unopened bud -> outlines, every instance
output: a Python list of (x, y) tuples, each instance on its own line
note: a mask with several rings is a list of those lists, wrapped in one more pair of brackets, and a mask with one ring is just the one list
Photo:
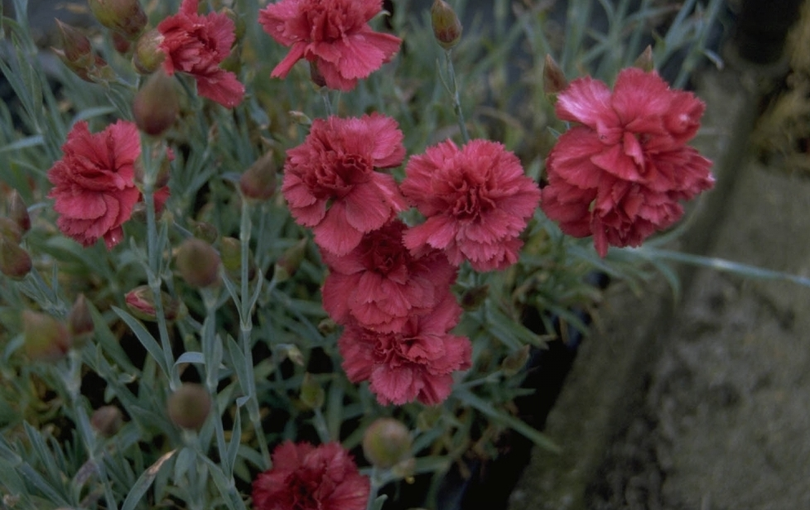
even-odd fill
[(133, 65), (137, 71), (142, 74), (150, 74), (156, 71), (160, 66), (165, 58), (165, 53), (159, 47), (164, 37), (157, 29), (153, 29), (146, 32), (139, 37), (136, 44), (132, 59)]
[(197, 430), (202, 427), (210, 412), (211, 406), (211, 397), (208, 391), (201, 385), (194, 383), (185, 383), (169, 397), (167, 404), (168, 415), (171, 421), (183, 429)]
[(23, 231), (18, 223), (11, 218), (0, 217), (0, 236), (10, 242), (17, 244), (21, 243)]
[(26, 206), (19, 192), (15, 188), (12, 192), (9, 198), (8, 209), (9, 218), (16, 223), (22, 232), (27, 232), (31, 226), (31, 220)]
[[(241, 281), (241, 241), (232, 237), (224, 237), (220, 239), (220, 249), (223, 265), (229, 277), (235, 281)], [(252, 252), (248, 252), (248, 282), (254, 278), (257, 269)]]
[(158, 136), (174, 124), (179, 112), (179, 102), (173, 79), (162, 70), (157, 70), (147, 79), (145, 84), (135, 95), (132, 107), (133, 114), (138, 128), (148, 135)]
[(379, 418), (368, 427), (363, 435), (362, 446), (365, 457), (370, 463), (379, 468), (386, 469), (393, 467), (411, 456), (412, 438), (410, 432), (404, 424), (394, 418)]
[(633, 65), (635, 67), (641, 69), (646, 72), (651, 72), (654, 68), (654, 64), (652, 48), (649, 44), (635, 61)]
[(0, 272), (8, 277), (15, 279), (21, 279), (27, 275), (32, 268), (32, 261), (29, 254), (15, 242), (0, 235)]
[(304, 366), (305, 362), (305, 359), (300, 349), (295, 344), (288, 344), (278, 344), (274, 349), (274, 353), (279, 355), (282, 361), (285, 357), (298, 366)]
[(316, 87), (321, 88), (326, 86), (326, 80), (320, 71), (317, 65), (316, 61), (309, 62), (310, 74), (310, 78), (312, 82)]
[(31, 360), (40, 361), (56, 361), (64, 357), (71, 346), (70, 336), (65, 325), (48, 314), (27, 310), (23, 310), (22, 315), (24, 338), (24, 349), (26, 354)]
[(279, 283), (287, 280), (295, 274), (300, 266), (305, 256), (308, 242), (306, 238), (303, 238), (285, 250), (276, 262), (274, 270), (274, 276)]
[(254, 162), (241, 176), (239, 182), (240, 189), (244, 197), (259, 201), (268, 200), (274, 195), (276, 188), (276, 167), (272, 150), (267, 152)]
[(446, 50), (448, 50), (457, 45), (461, 38), (463, 28), (458, 17), (455, 12), (449, 4), (442, 0), (434, 0), (431, 10), (431, 21), (434, 35), (438, 43)]
[(488, 295), (489, 291), (489, 285), (482, 285), (467, 289), (462, 294), (460, 298), (460, 304), (463, 309), (467, 311), (473, 311), (480, 307)]
[(212, 244), (216, 241), (219, 235), (217, 228), (209, 222), (194, 222), (192, 226), (192, 232), (195, 237)]
[(57, 19), (56, 22), (60, 37), (60, 41), (62, 46), (60, 56), (71, 69), (78, 68), (87, 68), (93, 64), (94, 58), (92, 46), (87, 36), (80, 30), (70, 25), (63, 23)]
[(528, 360), (530, 352), (530, 345), (524, 345), (523, 347), (505, 357), (501, 365), (501, 368), (505, 376), (512, 376), (519, 372), (526, 364)]
[(123, 416), (121, 411), (116, 406), (110, 405), (99, 407), (94, 411), (90, 419), (91, 426), (101, 435), (105, 437), (111, 437), (116, 434), (123, 424)]
[(128, 53), (132, 47), (132, 41), (120, 33), (113, 31), (111, 37), (113, 46), (117, 52), (123, 55)]
[(84, 294), (79, 294), (70, 311), (67, 320), (69, 333), (75, 338), (91, 334), (94, 330), (94, 325), (91, 313)]
[(543, 71), (543, 82), (544, 92), (547, 94), (556, 94), (566, 89), (568, 85), (568, 82), (562, 70), (553, 58), (547, 53), (545, 60)]
[(192, 287), (203, 288), (211, 286), (217, 283), (219, 279), (220, 256), (212, 246), (201, 239), (193, 238), (187, 238), (179, 247), (176, 254), (176, 266), (182, 278)]
[(112, 30), (120, 33), (128, 38), (133, 39), (139, 35), (146, 25), (148, 21), (146, 14), (142, 8), (139, 0), (88, 0), (88, 4), (93, 15), (100, 24)]
[(304, 113), (304, 112), (293, 110), (287, 113), (292, 117), (293, 121), (302, 126), (307, 127), (311, 126), (312, 122), (311, 118)]
[(317, 409), (323, 406), (325, 398), (324, 390), (311, 374), (307, 372), (304, 376), (302, 381), (300, 395), (301, 400), (305, 405), (311, 409)]
[[(128, 309), (136, 318), (146, 321), (153, 322), (157, 321), (157, 314), (156, 305), (153, 292), (148, 286), (142, 285), (132, 290), (125, 295), (125, 302)], [(173, 298), (165, 292), (161, 292), (161, 302), (164, 316), (167, 321), (171, 322), (185, 315), (186, 310), (185, 306), (179, 299)]]

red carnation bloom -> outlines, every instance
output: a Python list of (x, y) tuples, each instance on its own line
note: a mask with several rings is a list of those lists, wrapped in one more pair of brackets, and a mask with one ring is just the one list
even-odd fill
[(353, 383), (369, 380), (371, 391), (376, 394), (379, 403), (401, 405), (416, 399), (427, 405), (435, 405), (445, 400), (452, 390), (452, 372), (471, 367), (471, 345), (468, 338), (456, 336), (448, 333), (458, 322), (462, 310), (448, 291), (434, 310), (425, 315), (411, 316), (399, 333), (382, 333), (364, 328), (356, 323), (348, 324), (337, 344), (344, 359), (342, 366)]
[(621, 71), (612, 93), (603, 82), (586, 77), (575, 80), (557, 97), (556, 114), (562, 120), (582, 123), (562, 134), (547, 160), (548, 185), (543, 188), (541, 207), (549, 218), (558, 222), (563, 232), (576, 237), (593, 235), (596, 250), (604, 258), (609, 246), (639, 246), (646, 237), (675, 223), (684, 213), (679, 201), (693, 198), (702, 191), (711, 188), (714, 182), (710, 172), (711, 162), (685, 143), (696, 134), (705, 105), (689, 92), (672, 90), (657, 74), (632, 68)]
[(393, 35), (374, 32), (367, 23), (382, 10), (382, 0), (284, 0), (269, 5), (259, 13), (259, 20), (265, 31), (279, 43), (292, 48), (289, 53), (272, 71), (271, 76), (284, 78), (298, 60), (304, 58), (315, 66), (329, 88), (347, 91), (353, 89), (360, 78), (365, 78), (391, 59), (400, 47), (401, 40)]
[(253, 505), (256, 510), (365, 510), (370, 493), (370, 484), (368, 478), (360, 474), (350, 454), (338, 443), (329, 443), (314, 447), (307, 443), (294, 444), (288, 441), (277, 447), (272, 454), (273, 468), (260, 474), (253, 483)]
[(313, 228), (316, 243), (325, 250), (339, 256), (347, 254), (359, 244), (364, 234), (381, 227), (407, 206), (392, 176), (374, 171), (375, 168), (389, 168), (401, 164), (405, 153), (402, 134), (394, 120), (378, 113), (357, 118), (342, 119), (334, 116), (327, 119), (316, 119), (304, 143), (288, 151), (285, 164), (282, 192), (296, 221), (303, 226)]
[(170, 76), (176, 71), (187, 73), (193, 76), (196, 81), (199, 94), (229, 108), (234, 107), (240, 103), (245, 91), (244, 87), (237, 79), (236, 75), (219, 67), (220, 63), (228, 56), (235, 39), (235, 24), (225, 13), (210, 13), (205, 16), (197, 15), (198, 0), (183, 0), (178, 14), (166, 18), (157, 27), (163, 38), (159, 47), (166, 55), (163, 65), (165, 72)]
[(405, 246), (418, 253), (427, 246), (444, 251), (452, 264), (459, 265), (465, 260), (469, 260), (473, 268), (479, 271), (503, 269), (516, 262), (522, 242), (518, 237), (536, 208), (540, 197), (540, 192), (536, 184), (525, 175), (517, 157), (498, 143), (486, 140), (473, 140), (459, 150), (452, 141), (448, 140), (426, 150), (425, 154), (410, 158), (406, 168), (406, 177), (401, 186), (402, 192), (427, 219), (423, 224), (412, 228), (404, 237)]
[(402, 235), (406, 227), (400, 220), (394, 220), (381, 228), (365, 235), (359, 245), (346, 256), (340, 257), (324, 252), (323, 257), (330, 270), (322, 291), (324, 308), (337, 323), (346, 324), (353, 319), (367, 329), (383, 332), (398, 332), (412, 316), (426, 314), (435, 307), (449, 290), (457, 271), (440, 251), (434, 251), (418, 259), (412, 256), (402, 244)]
[(134, 166), (141, 153), (139, 132), (135, 123), (119, 121), (98, 134), (90, 134), (86, 121), (82, 121), (75, 124), (68, 135), (66, 143), (62, 146), (63, 158), (55, 163), (48, 173), (48, 178), (54, 186), (48, 197), (55, 199), (54, 210), (60, 214), (56, 224), (64, 234), (87, 246), (94, 244), (102, 236), (109, 250), (123, 239), (122, 224), (130, 218), (133, 207), (139, 199), (140, 193), (134, 183), (135, 170)]

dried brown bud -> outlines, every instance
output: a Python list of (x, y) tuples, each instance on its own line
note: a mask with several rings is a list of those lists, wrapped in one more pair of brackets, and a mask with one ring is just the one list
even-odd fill
[(88, 4), (93, 15), (100, 24), (114, 31), (119, 32), (126, 37), (130, 39), (136, 38), (145, 27), (148, 21), (147, 16), (142, 7), (139, 0), (88, 0)]
[(306, 254), (308, 240), (304, 238), (293, 245), (287, 248), (281, 255), (275, 264), (274, 272), (274, 276), (279, 283), (287, 280), (295, 274), (300, 266)]
[(431, 21), (434, 35), (438, 43), (446, 50), (448, 50), (457, 45), (461, 38), (463, 28), (458, 17), (455, 12), (449, 4), (442, 0), (434, 0), (431, 10)]
[(0, 272), (8, 277), (15, 279), (21, 279), (27, 275), (32, 269), (32, 261), (29, 254), (15, 242), (9, 239), (4, 236), (0, 236)]
[(212, 286), (219, 281), (220, 256), (211, 245), (200, 239), (194, 238), (187, 238), (179, 247), (176, 254), (176, 266), (182, 278), (192, 287), (201, 288)]
[(91, 313), (84, 294), (79, 294), (70, 311), (68, 317), (68, 329), (73, 338), (91, 334), (94, 330), (94, 325)]
[(379, 468), (386, 469), (393, 467), (411, 456), (412, 438), (410, 433), (406, 426), (396, 419), (390, 418), (378, 418), (366, 430), (363, 437), (362, 446), (365, 457), (370, 463)]
[(23, 310), (22, 315), (24, 338), (24, 349), (26, 354), (31, 360), (40, 361), (56, 361), (64, 357), (71, 346), (71, 340), (65, 325), (60, 321), (47, 314), (28, 310)]
[(519, 372), (526, 364), (528, 360), (530, 352), (530, 345), (525, 345), (518, 350), (508, 355), (503, 361), (501, 365), (501, 368), (506, 376), (512, 376)]
[(646, 72), (651, 72), (654, 68), (654, 64), (652, 48), (649, 44), (635, 61), (633, 65), (635, 67), (641, 69)]
[(111, 437), (116, 434), (123, 424), (123, 416), (121, 411), (116, 406), (110, 405), (99, 407), (94, 411), (90, 419), (91, 426), (101, 435), (105, 437)]
[(89, 68), (94, 62), (94, 56), (92, 46), (87, 36), (80, 30), (57, 19), (56, 22), (60, 37), (62, 47), (60, 56), (67, 66), (74, 70), (77, 68)]
[(8, 210), (9, 218), (16, 223), (22, 232), (27, 232), (31, 226), (31, 220), (26, 206), (19, 192), (15, 188), (10, 195), (8, 203)]
[(135, 95), (132, 107), (133, 114), (138, 128), (148, 135), (158, 136), (174, 124), (179, 112), (179, 100), (173, 79), (167, 75), (161, 70), (157, 70), (147, 79), (145, 84)]
[(276, 188), (276, 167), (272, 150), (267, 152), (255, 161), (241, 176), (239, 182), (240, 189), (244, 197), (259, 201), (269, 200), (274, 195)]
[(210, 412), (212, 402), (210, 394), (203, 386), (193, 383), (185, 383), (169, 397), (167, 404), (168, 415), (171, 421), (175, 424), (185, 429), (196, 430), (202, 427)]
[(480, 285), (482, 286), (473, 287), (465, 290), (462, 294), (460, 300), (460, 304), (464, 310), (468, 311), (477, 310), (487, 297), (489, 292), (489, 285)]
[(543, 73), (543, 82), (544, 92), (547, 94), (556, 94), (567, 88), (568, 84), (567, 80), (562, 70), (553, 58), (547, 54), (545, 58)]

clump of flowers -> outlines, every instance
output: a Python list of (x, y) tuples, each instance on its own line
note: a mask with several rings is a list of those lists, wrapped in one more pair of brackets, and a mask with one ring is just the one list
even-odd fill
[(64, 155), (48, 172), (48, 178), (54, 186), (48, 196), (55, 200), (54, 209), (60, 216), (56, 223), (64, 234), (87, 246), (94, 244), (99, 238), (103, 238), (108, 249), (118, 244), (123, 238), (123, 223), (130, 218), (134, 206), (140, 198), (140, 191), (134, 186), (135, 164), (141, 151), (137, 127), (131, 122), (119, 121), (96, 134), (91, 134), (85, 121), (80, 121), (72, 128), (62, 149)]
[(388, 62), (399, 49), (402, 41), (397, 37), (372, 30), (368, 22), (382, 10), (382, 0), (283, 0), (277, 3), (270, 4), (259, 12), (259, 21), (266, 32), (278, 42), (290, 48), (290, 52), (271, 72), (272, 77), (285, 78), (298, 60), (306, 59), (329, 88), (346, 91), (352, 90), (360, 79), (366, 78), (384, 63)]
[(253, 505), (256, 510), (365, 510), (369, 496), (370, 486), (369, 479), (360, 474), (352, 457), (339, 443), (330, 442), (316, 447), (308, 443), (294, 443), (289, 441), (278, 446), (272, 454), (273, 468), (258, 475), (253, 483)]
[(547, 161), (548, 185), (542, 189), (542, 209), (549, 218), (558, 222), (563, 232), (576, 237), (593, 236), (597, 252), (604, 258), (610, 246), (638, 246), (653, 232), (671, 227), (683, 214), (682, 200), (687, 200), (712, 187), (711, 162), (686, 144), (697, 132), (705, 105), (691, 93), (672, 89), (655, 73), (629, 67), (620, 73), (612, 93), (603, 82), (587, 77), (574, 80), (559, 94), (556, 105), (557, 116), (562, 120), (580, 123), (561, 135)]

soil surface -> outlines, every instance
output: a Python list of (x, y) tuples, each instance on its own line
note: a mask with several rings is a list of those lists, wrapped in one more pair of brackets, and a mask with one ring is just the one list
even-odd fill
[[(709, 269), (682, 268), (685, 294), (674, 306), (666, 283), (654, 282), (641, 297), (620, 286), (613, 288), (602, 306), (596, 334), (582, 348), (557, 404), (549, 417), (546, 433), (564, 449), (561, 456), (538, 451), (511, 499), (510, 510), (573, 509), (810, 509), (810, 289), (790, 282), (756, 279)], [(778, 166), (761, 166), (747, 151), (746, 136), (756, 112), (758, 71), (715, 73), (703, 80), (697, 92), (708, 103), (707, 120), (697, 145), (716, 162), (717, 187), (697, 213), (697, 231), (689, 234), (680, 247), (684, 250), (798, 275), (810, 277), (810, 181), (785, 174)]]

